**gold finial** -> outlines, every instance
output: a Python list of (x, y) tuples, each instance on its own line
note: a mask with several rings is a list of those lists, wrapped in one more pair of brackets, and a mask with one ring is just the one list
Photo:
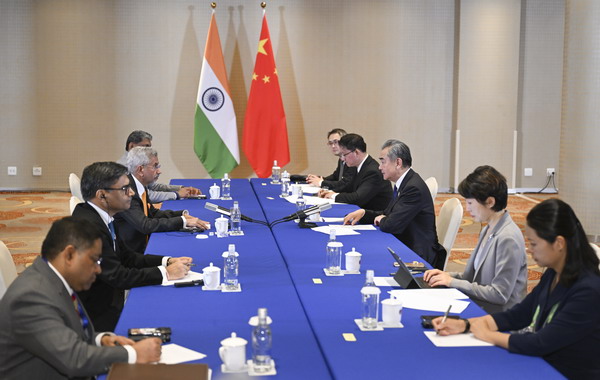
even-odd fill
[(266, 7), (266, 2), (262, 1), (264, 2), (261, 2), (261, 6), (264, 10)]
[(211, 2), (211, 8), (214, 9), (218, 6), (217, 5), (216, 2)]

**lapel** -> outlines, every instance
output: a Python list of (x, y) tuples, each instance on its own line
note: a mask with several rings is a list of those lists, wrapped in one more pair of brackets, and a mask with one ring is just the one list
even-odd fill
[[(353, 191), (356, 191), (362, 181), (362, 178), (366, 172), (367, 171), (372, 159), (370, 155), (367, 155), (367, 157), (362, 166), (360, 172), (359, 170), (354, 178), (353, 183)], [(358, 170), (358, 166), (357, 169)]]
[(486, 258), (498, 237), (499, 232), (503, 229), (506, 224), (510, 215), (505, 211), (501, 218), (495, 226), (486, 242), (481, 241), (488, 229), (489, 225), (485, 227), (482, 232), (480, 240), (476, 249), (477, 251), (481, 245), (483, 250), (477, 254), (481, 256), (478, 260), (478, 265), (474, 269), (474, 278), (476, 278)]
[[(394, 207), (395, 205), (401, 197), (402, 193), (404, 189), (411, 180), (414, 174), (414, 170), (409, 170), (406, 174), (406, 175), (399, 187), (397, 197), (392, 199), (386, 210), (384, 212), (385, 215), (389, 215)], [(395, 183), (391, 183), (393, 187), (394, 185), (395, 187)]]

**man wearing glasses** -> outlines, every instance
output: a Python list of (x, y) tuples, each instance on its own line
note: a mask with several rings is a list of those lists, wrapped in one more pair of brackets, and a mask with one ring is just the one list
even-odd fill
[(54, 222), (42, 244), (41, 256), (12, 283), (0, 304), (0, 376), (4, 379), (45, 379), (90, 378), (106, 371), (111, 364), (116, 362), (149, 363), (159, 360), (161, 350), (160, 339), (152, 338), (136, 343), (127, 338), (104, 332), (98, 333), (89, 321), (88, 315), (77, 299), (75, 292), (89, 289), (95, 279), (101, 272), (102, 237), (100, 231), (90, 222), (68, 217)]
[(148, 198), (148, 186), (157, 181), (161, 173), (157, 151), (150, 147), (135, 147), (129, 151), (127, 158), (127, 167), (129, 171), (129, 178), (133, 192), (130, 208), (119, 213), (115, 217), (115, 224), (120, 244), (126, 245), (128, 249), (138, 252), (144, 252), (150, 235), (154, 232), (177, 231), (184, 228), (204, 230), (208, 229), (208, 223), (190, 215), (185, 211), (174, 211), (155, 208)]
[(81, 180), (81, 189), (85, 202), (77, 205), (73, 212), (73, 217), (91, 222), (101, 232), (102, 246), (102, 270), (88, 291), (77, 292), (95, 327), (101, 331), (113, 331), (118, 320), (124, 304), (125, 290), (135, 287), (161, 284), (164, 279), (171, 280), (182, 278), (187, 274), (192, 259), (188, 257), (177, 258), (155, 255), (145, 255), (137, 251), (133, 251), (117, 243), (118, 236), (115, 232), (113, 217), (119, 212), (129, 209), (134, 192), (127, 174), (127, 168), (114, 162), (97, 162), (86, 167), (83, 172)]
[[(351, 182), (356, 173), (356, 167), (348, 167), (341, 158), (338, 158), (337, 166), (334, 172), (329, 176), (323, 177), (311, 174), (308, 175), (306, 181), (313, 186), (321, 187), (325, 189), (329, 189), (333, 191), (337, 191), (343, 188), (349, 183)], [(327, 136), (328, 139), (327, 144), (336, 157), (340, 157), (340, 153), (339, 140), (348, 133), (343, 129), (337, 128), (330, 131)]]
[(337, 202), (353, 204), (357, 205), (362, 208), (378, 210), (385, 208), (391, 200), (393, 191), (389, 182), (383, 179), (382, 173), (378, 169), (379, 163), (366, 153), (366, 144), (361, 136), (352, 133), (344, 136), (339, 140), (340, 158), (348, 167), (353, 167), (357, 169), (357, 173), (352, 180), (336, 192), (327, 190), (322, 190), (318, 193), (320, 197), (333, 199)]

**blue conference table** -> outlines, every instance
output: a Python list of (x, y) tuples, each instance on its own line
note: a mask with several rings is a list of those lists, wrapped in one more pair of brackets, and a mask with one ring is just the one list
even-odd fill
[[(247, 325), (249, 318), (256, 315), (258, 307), (267, 307), (269, 316), (273, 319), (272, 330), (273, 341), (272, 354), (276, 364), (279, 379), (329, 379), (331, 375), (302, 308), (286, 267), (269, 228), (262, 225), (243, 222), (244, 236), (221, 238), (210, 236), (206, 239), (197, 239), (193, 234), (178, 232), (156, 233), (151, 236), (146, 252), (156, 254), (192, 257), (197, 265), (195, 271), (200, 271), (211, 262), (223, 269), (223, 259), (221, 255), (232, 242), (239, 253), (241, 293), (227, 293), (203, 291), (198, 287), (182, 288), (152, 286), (132, 289), (115, 332), (125, 336), (129, 327), (156, 327), (167, 326), (173, 329), (172, 342), (208, 355), (197, 363), (208, 363), (215, 379), (220, 377), (221, 360), (218, 354), (219, 343), (233, 332), (248, 341), (247, 358), (251, 358), (251, 326)], [(243, 214), (259, 220), (264, 220), (264, 215), (248, 180), (232, 180), (232, 197), (239, 202)], [(214, 224), (214, 219), (220, 215), (204, 209), (205, 200), (183, 200), (165, 202), (162, 207), (166, 209), (187, 209), (191, 214)], [(200, 180), (173, 181), (197, 187), (207, 194), (212, 181)], [(233, 201), (209, 201), (229, 208), (233, 205)]]
[[(483, 377), (501, 379), (512, 378), (563, 378), (558, 372), (541, 358), (512, 354), (506, 350), (496, 347), (439, 348), (433, 345), (423, 333), (424, 329), (420, 325), (420, 315), (435, 313), (404, 308), (402, 319), (405, 328), (368, 332), (361, 332), (353, 320), (361, 317), (361, 299), (360, 290), (365, 282), (365, 269), (373, 269), (376, 276), (388, 276), (395, 270), (392, 264), (393, 259), (385, 247), (391, 247), (405, 261), (422, 260), (392, 235), (377, 231), (360, 231), (360, 235), (339, 236), (338, 240), (344, 244), (343, 253), (353, 248), (362, 253), (361, 274), (338, 277), (328, 277), (323, 273), (327, 235), (307, 229), (300, 229), (295, 222), (276, 224), (272, 230), (293, 282), (333, 377), (337, 379), (367, 378), (372, 379), (399, 378), (445, 378), (478, 379)], [(263, 179), (251, 179), (252, 186), (268, 220), (276, 220), (294, 212), (296, 206), (278, 197), (280, 188)], [(340, 217), (358, 207), (349, 205), (333, 205), (332, 209), (325, 211), (322, 216)], [(465, 317), (481, 316), (486, 313), (472, 302), (460, 316)], [(344, 333), (353, 333), (357, 341), (351, 343), (343, 338)], [(387, 291), (393, 288), (382, 288), (382, 299), (389, 298)], [(315, 284), (314, 279), (320, 279), (323, 284)]]

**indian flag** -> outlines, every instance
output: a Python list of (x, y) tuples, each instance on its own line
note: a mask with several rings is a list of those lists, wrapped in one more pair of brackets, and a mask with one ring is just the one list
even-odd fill
[(194, 151), (212, 178), (221, 178), (224, 173), (228, 173), (240, 163), (236, 119), (227, 79), (226, 71), (214, 11), (210, 22), (200, 78), (195, 115), (194, 142)]

